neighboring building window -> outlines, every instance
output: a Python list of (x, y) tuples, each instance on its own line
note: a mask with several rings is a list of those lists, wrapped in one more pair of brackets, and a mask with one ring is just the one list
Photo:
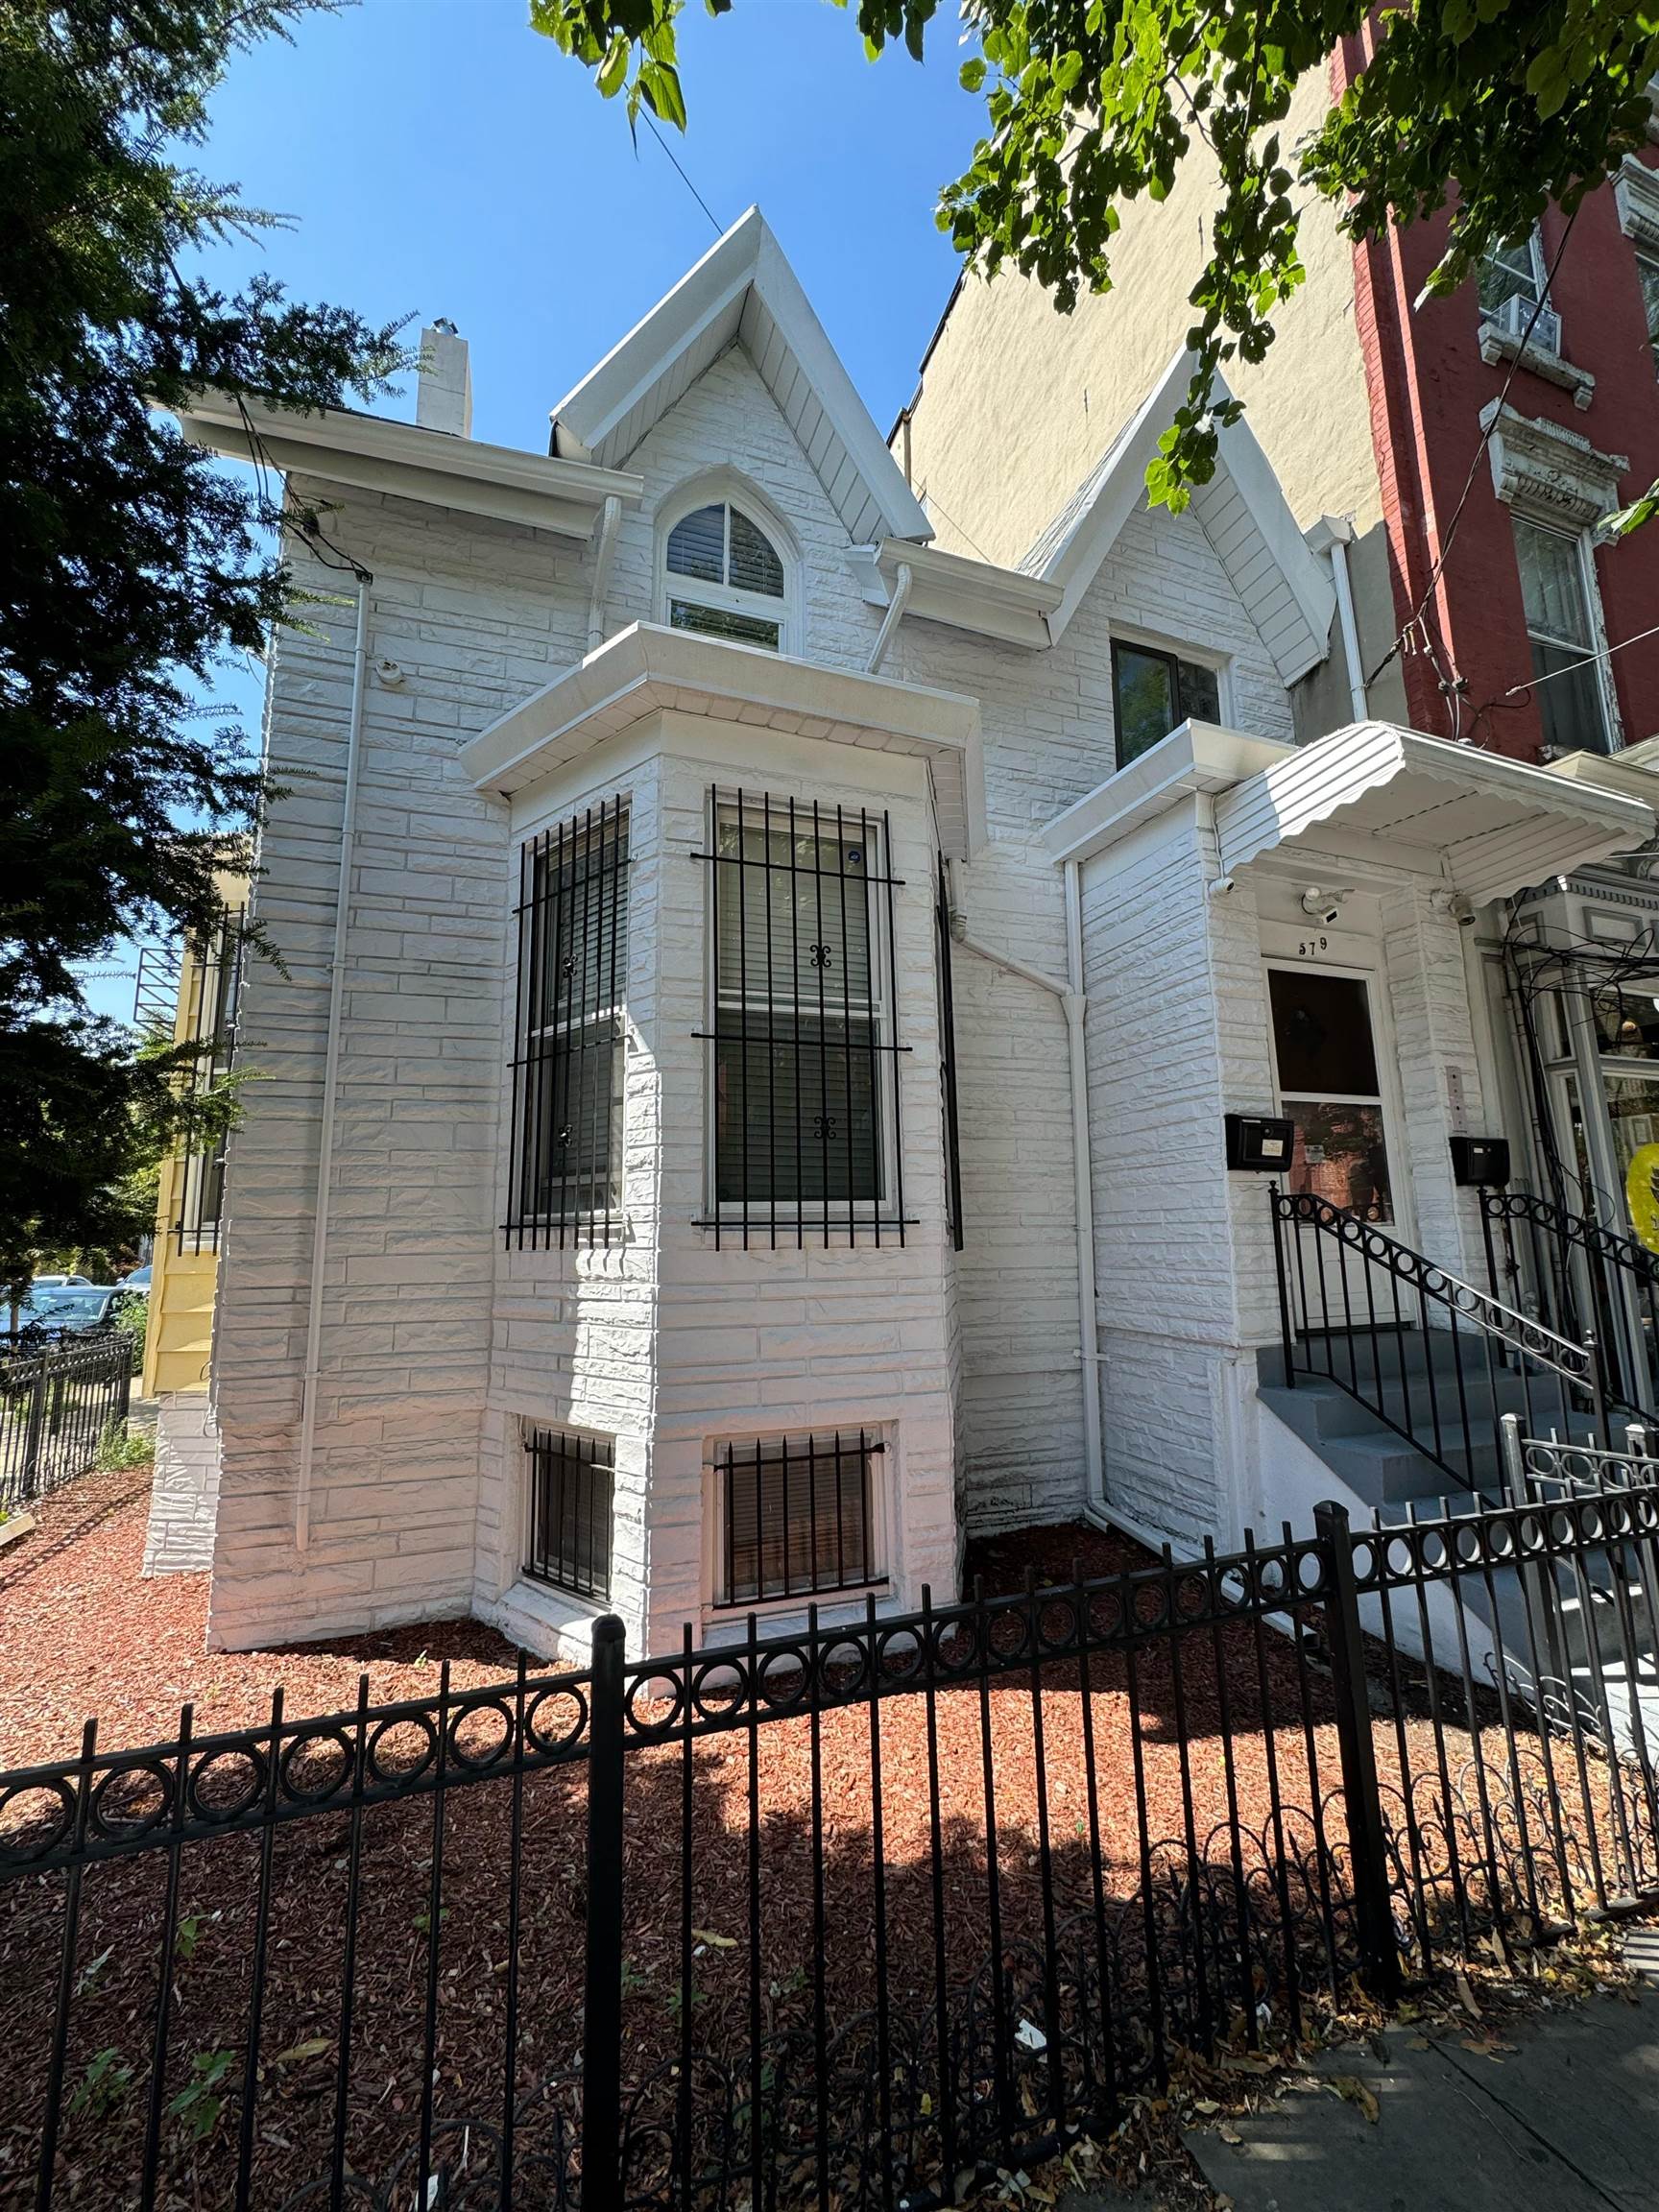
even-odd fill
[(710, 907), (713, 1001), (710, 1030), (712, 1224), (717, 1238), (735, 1226), (745, 1245), (757, 1238), (803, 1244), (809, 1230), (827, 1244), (905, 1233), (897, 1125), (893, 894), (889, 819), (864, 810), (718, 789), (711, 796)]
[(767, 534), (742, 508), (724, 501), (702, 506), (681, 517), (668, 532), (664, 554), (666, 618), (671, 627), (776, 650), (783, 647), (785, 575), (781, 558)]
[(529, 1534), (524, 1572), (529, 1576), (583, 1598), (606, 1603), (611, 1596), (613, 1451), (613, 1441), (535, 1427), (524, 1436), (530, 1479)]
[(875, 1526), (873, 1462), (883, 1450), (881, 1443), (861, 1431), (725, 1446), (716, 1457), (721, 1538), (718, 1602), (736, 1605), (868, 1586), (881, 1579)]
[(1659, 257), (1638, 252), (1636, 262), (1642, 291), (1648, 340), (1657, 364), (1659, 364)]
[(1478, 279), (1479, 303), (1482, 313), (1495, 319), (1501, 317), (1506, 301), (1520, 299), (1527, 313), (1538, 305), (1545, 292), (1545, 267), (1540, 237), (1536, 226), (1525, 239), (1497, 245), (1481, 260)]
[(1595, 651), (1586, 549), (1580, 536), (1561, 533), (1517, 516), (1512, 518), (1535, 686), (1546, 743), (1560, 752), (1609, 750), (1608, 727), (1598, 663), (1590, 657)]
[(611, 1240), (621, 1208), (627, 944), (628, 810), (621, 797), (574, 816), (522, 847), (518, 936), (518, 1005), (510, 1154), (513, 1182), (507, 1232), (519, 1247)]
[(195, 1048), (182, 1081), (188, 1096), (182, 1126), (182, 1146), (175, 1165), (175, 1208), (170, 1227), (178, 1251), (201, 1251), (217, 1243), (224, 1201), (228, 1131), (213, 1127), (204, 1107), (197, 1108), (232, 1071), (246, 941), (243, 911), (229, 913), (207, 940), (188, 946), (172, 1042)]
[(1150, 648), (1114, 641), (1112, 653), (1118, 767), (1122, 768), (1189, 719), (1218, 721), (1220, 716), (1219, 679), (1214, 668)]

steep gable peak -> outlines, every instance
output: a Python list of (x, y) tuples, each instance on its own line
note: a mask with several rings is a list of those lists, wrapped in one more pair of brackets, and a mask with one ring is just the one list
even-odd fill
[(734, 344), (743, 348), (800, 443), (853, 542), (931, 539), (931, 526), (882, 439), (760, 211), (753, 206), (554, 409), (550, 451), (557, 457), (616, 468), (721, 353)]

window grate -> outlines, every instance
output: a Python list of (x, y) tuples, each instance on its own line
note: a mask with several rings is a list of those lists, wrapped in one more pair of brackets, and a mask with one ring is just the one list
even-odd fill
[(960, 1251), (964, 1242), (954, 1020), (950, 918), (948, 878), (944, 857), (939, 858), (935, 913), (937, 940), (936, 968), (939, 1009), (941, 1102), (945, 1162), (947, 1223), (953, 1250)]
[(627, 802), (621, 797), (583, 811), (526, 844), (521, 850), (517, 1049), (512, 1065), (511, 1185), (506, 1238), (518, 1249), (612, 1242), (621, 1226), (629, 822)]
[(699, 1035), (710, 1047), (711, 1205), (699, 1226), (712, 1227), (715, 1238), (804, 1245), (809, 1234), (825, 1244), (906, 1236), (898, 1102), (897, 980), (893, 896), (902, 881), (890, 874), (891, 819), (857, 809), (712, 791), (709, 897), (713, 1020)]
[(525, 1444), (530, 1469), (530, 1531), (525, 1572), (529, 1576), (583, 1598), (608, 1603), (611, 1594), (613, 1456), (613, 1440), (536, 1428), (527, 1432)]
[(185, 957), (187, 1005), (176, 1041), (196, 1046), (195, 1060), (185, 1080), (190, 1096), (183, 1118), (184, 1145), (177, 1166), (178, 1203), (171, 1228), (176, 1250), (200, 1252), (217, 1245), (223, 1214), (228, 1132), (221, 1126), (208, 1141), (191, 1142), (193, 1119), (200, 1138), (206, 1136), (193, 1107), (232, 1070), (247, 940), (244, 910), (228, 913), (208, 938), (188, 947)]
[(872, 1461), (885, 1447), (861, 1429), (854, 1437), (844, 1433), (725, 1446), (717, 1456), (723, 1527), (723, 1569), (719, 1603), (735, 1605), (867, 1586), (886, 1579), (878, 1568), (874, 1538)]

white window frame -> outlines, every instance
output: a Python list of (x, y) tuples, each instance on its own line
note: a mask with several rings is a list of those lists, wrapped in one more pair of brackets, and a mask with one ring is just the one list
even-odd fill
[[(1540, 227), (1535, 221), (1528, 234), (1527, 246), (1532, 274), (1533, 302), (1546, 310), (1553, 310), (1548, 284), (1548, 269), (1544, 254)], [(1489, 307), (1480, 301), (1479, 310), (1482, 321), (1496, 321), (1502, 311), (1502, 307)], [(1477, 271), (1477, 294), (1479, 300), (1479, 278), (1486, 265), (1484, 260), (1480, 271)], [(1501, 241), (1493, 255), (1504, 250)]]
[[(1118, 645), (1210, 669), (1216, 676), (1219, 724), (1230, 728), (1236, 726), (1234, 666), (1234, 657), (1212, 646), (1193, 644), (1163, 633), (1114, 620), (1110, 624), (1108, 642), (1108, 679), (1112, 686), (1114, 772), (1119, 772), (1118, 759), (1119, 737), (1117, 722), (1117, 683), (1112, 661), (1112, 648)], [(1172, 730), (1184, 726), (1179, 721), (1171, 726)]]
[[(881, 1195), (875, 1199), (720, 1199), (718, 1192), (717, 1129), (719, 1049), (709, 1051), (705, 1087), (705, 1223), (767, 1231), (773, 1221), (808, 1235), (820, 1232), (826, 1203), (831, 1210), (831, 1241), (834, 1222), (853, 1219), (861, 1230), (879, 1221), (883, 1229), (899, 1223), (898, 1089), (901, 1056), (896, 1050), (896, 1009), (890, 1001), (890, 983), (895, 971), (888, 929), (888, 901), (877, 893), (891, 862), (881, 820), (869, 815), (865, 893), (869, 910), (870, 998), (876, 1043), (876, 1114)], [(710, 1033), (721, 1026), (713, 886), (705, 897), (706, 982), (705, 1002)], [(828, 810), (832, 830), (835, 802), (817, 794), (768, 789), (774, 802), (785, 808), (793, 795), (799, 824), (818, 799), (821, 830)], [(709, 851), (715, 853), (722, 813), (736, 806), (738, 787), (722, 785), (713, 794), (708, 822)], [(745, 791), (745, 827), (749, 825), (751, 792)], [(726, 864), (711, 860), (709, 872)]]
[[(1511, 510), (1511, 526), (1519, 583), (1521, 576), (1521, 550), (1513, 532), (1515, 523), (1568, 541), (1575, 546), (1589, 643), (1582, 644), (1531, 631), (1525, 614), (1525, 592), (1523, 588), (1524, 623), (1529, 646), (1534, 640), (1585, 659), (1593, 655), (1592, 668), (1602, 726), (1602, 751), (1610, 756), (1621, 750), (1623, 742), (1616, 699), (1611, 686), (1611, 675), (1591, 532), (1539, 517), (1520, 507)], [(1528, 677), (1536, 698), (1539, 680)]]
[[(796, 651), (799, 630), (797, 598), (800, 563), (793, 536), (769, 504), (740, 480), (724, 472), (680, 487), (658, 515), (654, 602), (659, 622), (672, 628), (672, 603), (675, 599), (778, 624), (779, 636), (776, 648), (751, 644), (749, 649), (787, 656)], [(764, 535), (781, 565), (784, 590), (780, 598), (673, 573), (667, 567), (667, 541), (678, 523), (702, 507), (718, 504), (741, 510), (753, 525)], [(730, 521), (728, 515), (726, 536), (729, 569)], [(742, 645), (744, 640), (713, 640)]]

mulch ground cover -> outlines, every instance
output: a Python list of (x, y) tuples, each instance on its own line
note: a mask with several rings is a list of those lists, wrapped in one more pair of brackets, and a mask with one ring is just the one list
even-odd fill
[[(842, 1709), (630, 1751), (624, 1843), (624, 2062), (641, 2130), (671, 2122), (687, 2000), (702, 2155), (740, 2137), (752, 2040), (805, 2109), (826, 2048), (837, 2080), (867, 2073), (872, 2036), (890, 2037), (896, 2094), (929, 2062), (939, 1928), (955, 2016), (986, 2005), (992, 1957), (1015, 1960), (1014, 1996), (1034, 2055), (1048, 1910), (1067, 1958), (1088, 1954), (1104, 1905), (1127, 1981), (1145, 1968), (1138, 1900), (1196, 1865), (1213, 1870), (1206, 1911), (1289, 1903), (1310, 1958), (1332, 1915), (1314, 1846), (1316, 1811), (1339, 1774), (1330, 1688), (1315, 1648), (1233, 1627), (1142, 1649), (1132, 1679), (1121, 1652), (1045, 1667), (1039, 1698), (1026, 1670)], [(335, 2158), (376, 2184), (347, 2200), (400, 2212), (412, 2205), (429, 2054), (435, 2159), (487, 2176), (500, 2151), (510, 1967), (517, 1974), (516, 2126), (530, 2204), (553, 2203), (580, 2047), (586, 1920), (584, 1773), (568, 1767), (528, 1776), (518, 1805), (501, 1781), (371, 1808), (357, 1832), (338, 1811), (291, 1821), (271, 1841), (268, 1960), (250, 2138), (256, 2205), (297, 2205)], [(0, 1573), (0, 1763), (73, 1752), (83, 1712), (96, 1709), (112, 1743), (170, 1737), (186, 1697), (204, 1730), (257, 1723), (281, 1681), (292, 1716), (349, 1708), (365, 1667), (374, 1700), (433, 1695), (444, 1657), (458, 1687), (505, 1676), (513, 1658), (499, 1639), (466, 1623), (285, 1653), (205, 1655), (202, 1578), (140, 1581), (144, 1489), (132, 1476), (95, 1479), (49, 1502), (41, 1529)], [(178, 1937), (158, 1956), (168, 1853), (95, 1865), (84, 1880), (55, 2204), (76, 2208), (134, 2204), (147, 2132), (159, 2148), (161, 2207), (230, 2204), (239, 2152), (261, 1840), (238, 1835), (185, 1844), (178, 1854)], [(0, 1889), (0, 2043), (11, 2055), (0, 2116), (0, 2208), (33, 2203), (48, 2030), (61, 1957), (64, 1878), (51, 1874)], [(990, 1591), (1145, 1563), (1129, 1544), (1074, 1527), (995, 1540), (969, 1562)], [(1252, 2066), (1291, 2029), (1278, 1960), (1254, 1958), (1214, 2027)], [(1379, 1766), (1397, 1781), (1401, 1739), (1421, 1774), (1434, 1772), (1432, 1735), (1421, 1714), (1377, 1727)], [(359, 1885), (345, 2046), (347, 1897), (355, 1857)], [(509, 1942), (514, 1820), (518, 1832), (518, 1945)], [(170, 2013), (163, 2073), (151, 2062), (161, 1991)], [(1066, 2005), (1090, 2002), (1085, 1973), (1067, 1970)], [(1034, 2061), (1019, 2092), (1034, 2113), (1044, 2068)], [(1327, 1802), (1327, 1844), (1339, 1866), (1344, 1838)], [(1308, 1981), (1310, 2014), (1332, 2002)]]

